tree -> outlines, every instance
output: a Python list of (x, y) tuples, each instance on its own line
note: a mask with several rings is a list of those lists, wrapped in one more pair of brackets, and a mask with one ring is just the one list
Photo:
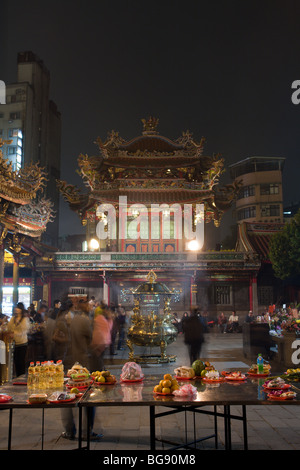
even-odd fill
[(293, 218), (290, 223), (286, 223), (281, 231), (276, 233), (271, 239), (270, 243), (269, 256), (270, 260), (271, 260), (275, 276), (283, 280), (292, 277), (294, 277), (300, 274), (300, 209), (297, 214)]

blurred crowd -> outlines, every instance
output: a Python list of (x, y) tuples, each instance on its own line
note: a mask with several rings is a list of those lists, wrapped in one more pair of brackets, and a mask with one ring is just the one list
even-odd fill
[(32, 303), (27, 309), (20, 301), (15, 307), (11, 319), (0, 312), (0, 330), (5, 341), (14, 341), (14, 374), (18, 376), (26, 373), (29, 363), (38, 361), (59, 360), (63, 361), (65, 369), (69, 369), (76, 361), (92, 370), (103, 370), (104, 355), (115, 355), (117, 350), (122, 350), (125, 344), (128, 321), (128, 316), (124, 308), (120, 305), (108, 305), (104, 302), (96, 302), (94, 296), (89, 299), (82, 299), (75, 303), (69, 299), (62, 301), (58, 299), (54, 301), (53, 306), (49, 308), (45, 302), (41, 302), (38, 310)]

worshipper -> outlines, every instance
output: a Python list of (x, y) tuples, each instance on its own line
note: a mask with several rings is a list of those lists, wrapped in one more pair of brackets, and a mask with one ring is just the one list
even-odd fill
[(226, 330), (226, 332), (238, 332), (239, 324), (239, 318), (235, 311), (232, 311), (232, 314), (230, 315)]
[(204, 341), (204, 327), (196, 309), (193, 309), (190, 316), (185, 320), (184, 337), (184, 341), (186, 345), (187, 343), (189, 353), (190, 361), (191, 366), (194, 361), (200, 358), (201, 350), (202, 345)]
[(57, 298), (54, 302), (53, 307), (50, 312), (50, 316), (55, 320), (59, 311), (59, 310), (61, 306), (61, 301), (58, 299)]
[(255, 321), (255, 317), (254, 317), (252, 309), (251, 311), (250, 309), (245, 319), (245, 322), (248, 323), (253, 323)]
[(67, 322), (66, 315), (68, 312), (69, 305), (66, 302), (61, 305), (56, 317), (54, 329), (52, 338), (53, 350), (53, 359), (56, 363), (60, 359), (65, 365), (67, 355), (70, 345), (70, 330)]
[(189, 316), (188, 312), (184, 312), (184, 313), (181, 320), (181, 329), (184, 334), (185, 327), (185, 323)]
[(27, 311), (25, 308), (23, 303), (20, 302), (15, 306), (12, 317), (8, 323), (8, 331), (15, 344), (14, 349), (14, 363), (16, 377), (25, 374), (26, 370), (26, 356), (28, 344), (28, 334), (30, 326), (29, 319), (27, 315)]
[[(82, 299), (78, 304), (78, 310), (73, 312), (74, 315), (70, 322), (70, 338), (71, 342), (70, 353), (71, 353), (70, 360), (72, 365), (77, 362), (91, 371), (90, 358), (90, 351), (92, 336), (92, 324), (89, 317), (90, 306), (87, 300)], [(74, 409), (66, 407), (61, 409), (62, 424), (65, 430), (62, 432), (61, 437), (72, 440), (76, 438), (76, 427), (74, 413)], [(89, 439), (99, 441), (103, 435), (94, 433), (93, 430), (95, 415), (95, 406), (88, 410), (89, 407), (87, 407), (83, 416), (83, 440), (86, 440), (89, 432)], [(89, 431), (87, 428), (87, 414), (91, 412), (90, 427)]]
[(117, 310), (117, 314), (118, 332), (118, 340), (117, 349), (119, 350), (123, 350), (124, 348), (125, 333), (126, 323), (126, 313), (124, 309), (119, 303)]
[(93, 329), (91, 345), (91, 367), (93, 371), (100, 370), (104, 370), (104, 356), (107, 349), (110, 345), (111, 341), (111, 332), (113, 325), (113, 318), (111, 313), (108, 307), (104, 308), (96, 307), (94, 314)]
[(221, 333), (225, 333), (227, 321), (227, 319), (223, 312), (222, 311), (218, 317), (218, 328)]

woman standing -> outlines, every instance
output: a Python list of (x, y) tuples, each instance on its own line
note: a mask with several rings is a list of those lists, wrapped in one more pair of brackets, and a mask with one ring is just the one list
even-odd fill
[(26, 367), (26, 357), (28, 342), (28, 333), (30, 326), (29, 319), (23, 303), (19, 302), (14, 309), (13, 315), (8, 324), (8, 330), (11, 334), (11, 336), (15, 343), (14, 354), (14, 359), (15, 371), (17, 377), (25, 373)]
[(104, 369), (104, 356), (106, 349), (110, 346), (111, 342), (111, 332), (113, 325), (113, 319), (110, 310), (106, 307), (103, 308), (97, 307), (94, 313), (93, 329), (91, 345), (91, 364), (92, 370), (100, 370), (100, 371)]

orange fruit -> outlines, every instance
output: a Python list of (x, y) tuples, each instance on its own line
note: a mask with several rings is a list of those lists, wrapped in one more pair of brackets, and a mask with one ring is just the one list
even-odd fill
[(171, 389), (167, 387), (165, 387), (162, 389), (162, 393), (170, 394), (171, 393)]
[(172, 384), (170, 380), (164, 380), (162, 385), (163, 385), (164, 388), (170, 388)]
[(164, 380), (168, 380), (172, 381), (172, 375), (170, 374), (165, 374), (164, 376)]

